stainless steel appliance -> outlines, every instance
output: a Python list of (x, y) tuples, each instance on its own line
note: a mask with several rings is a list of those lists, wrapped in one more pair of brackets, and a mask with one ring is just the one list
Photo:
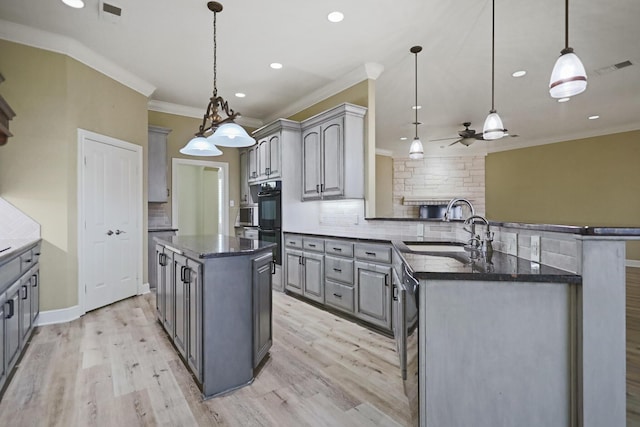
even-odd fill
[(258, 206), (244, 206), (239, 208), (239, 218), (238, 225), (243, 226), (258, 226)]
[(258, 196), (258, 224), (259, 240), (277, 243), (273, 251), (273, 256), (275, 264), (281, 265), (281, 234), (281, 227), (282, 223), (281, 218), (281, 181), (271, 181), (261, 184)]
[(399, 306), (403, 308), (403, 314), (404, 320), (402, 323), (404, 330), (400, 332), (401, 338), (400, 342), (401, 348), (399, 351), (401, 355), (401, 367), (403, 371), (404, 391), (408, 399), (411, 418), (411, 426), (419, 426), (419, 377), (418, 373), (419, 359), (418, 316), (419, 283), (412, 275), (406, 265), (403, 265), (403, 275), (398, 294), (399, 302)]

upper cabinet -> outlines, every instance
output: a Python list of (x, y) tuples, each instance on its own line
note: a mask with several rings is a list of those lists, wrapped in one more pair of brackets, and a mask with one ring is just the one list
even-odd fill
[(296, 122), (283, 119), (279, 119), (257, 130), (252, 134), (257, 141), (257, 144), (240, 153), (245, 155), (247, 164), (246, 169), (246, 174), (241, 171), (241, 181), (246, 179), (249, 184), (256, 184), (271, 180), (283, 178), (282, 164), (283, 152), (292, 149), (294, 145), (299, 145), (299, 134), (300, 124)]
[(167, 139), (171, 129), (155, 126), (148, 126), (148, 202), (168, 202), (169, 192), (167, 184)]
[(310, 200), (334, 198), (364, 198), (364, 116), (367, 108), (345, 103), (308, 119), (302, 122), (302, 200)]

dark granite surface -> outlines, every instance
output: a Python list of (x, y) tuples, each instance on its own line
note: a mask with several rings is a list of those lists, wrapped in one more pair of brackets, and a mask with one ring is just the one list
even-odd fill
[(246, 255), (270, 249), (275, 246), (275, 243), (223, 235), (203, 235), (201, 236), (175, 236), (155, 237), (154, 239), (161, 244), (180, 251), (193, 258), (210, 258)]
[(148, 232), (166, 232), (173, 231), (175, 232), (179, 230), (177, 228), (167, 227), (154, 227), (148, 229)]
[(418, 279), (463, 280), (545, 282), (562, 283), (581, 283), (581, 276), (563, 270), (532, 262), (528, 260), (499, 252), (493, 252), (491, 256), (486, 258), (477, 251), (466, 250), (462, 253), (425, 252), (421, 253), (412, 251), (401, 241), (394, 241), (393, 245), (410, 268), (413, 276)]

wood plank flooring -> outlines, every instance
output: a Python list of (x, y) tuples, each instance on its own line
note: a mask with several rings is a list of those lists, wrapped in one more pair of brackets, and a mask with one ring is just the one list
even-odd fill
[(226, 396), (202, 401), (200, 392), (155, 319), (154, 294), (135, 297), (89, 313), (77, 321), (38, 328), (24, 357), (0, 404), (0, 425), (28, 426), (308, 426), (402, 426), (408, 423), (408, 405), (404, 394), (393, 340), (280, 293), (274, 292), (273, 325), (274, 342), (267, 360), (253, 384)]

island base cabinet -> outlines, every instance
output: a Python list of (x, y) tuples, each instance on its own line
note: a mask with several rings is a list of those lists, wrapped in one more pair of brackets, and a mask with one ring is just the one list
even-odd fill
[(202, 265), (181, 255), (174, 254), (174, 263), (175, 303), (175, 331), (173, 337), (174, 345), (187, 362), (196, 378), (201, 379), (201, 360), (202, 312), (201, 308), (202, 304), (201, 289)]
[(271, 347), (272, 343), (272, 258), (270, 253), (252, 261), (253, 280), (253, 308), (254, 324), (253, 328), (254, 334), (254, 358), (253, 362), (254, 368), (258, 366), (265, 356)]
[(387, 329), (391, 329), (391, 285), (390, 287), (392, 268), (389, 266), (385, 266), (376, 264), (360, 262), (355, 262), (356, 274), (356, 290), (355, 313), (358, 318)]

